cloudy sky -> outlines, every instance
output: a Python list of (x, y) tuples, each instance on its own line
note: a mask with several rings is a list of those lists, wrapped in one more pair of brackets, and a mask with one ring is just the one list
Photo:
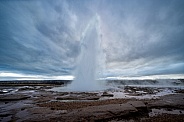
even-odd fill
[(1, 0), (0, 3), (0, 79), (27, 77), (31, 78), (33, 77), (49, 79), (49, 78), (66, 76), (67, 77), (73, 74), (77, 66), (77, 59), (81, 52), (81, 39), (86, 27), (92, 18), (96, 15), (100, 17), (101, 47), (105, 55), (105, 69), (101, 77), (132, 76), (163, 75), (174, 74), (184, 74), (184, 0), (66, 0), (68, 1), (60, 0), (55, 1), (49, 0), (32, 0), (28, 1), (22, 0)]

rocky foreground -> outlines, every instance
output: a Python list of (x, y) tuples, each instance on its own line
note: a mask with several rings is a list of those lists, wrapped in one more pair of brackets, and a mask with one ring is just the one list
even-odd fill
[(68, 122), (83, 121), (101, 121), (114, 122), (118, 121), (133, 122), (156, 122), (154, 121), (163, 122), (184, 122), (184, 90), (181, 88), (176, 89), (172, 88), (172, 93), (165, 95), (154, 97), (142, 97), (148, 95), (154, 95), (165, 89), (155, 88), (142, 88), (126, 86), (123, 89), (117, 92), (119, 93), (123, 92), (127, 94), (122, 98), (121, 97), (117, 98), (115, 92), (109, 90), (97, 92), (59, 92), (49, 91), (53, 86), (19, 86), (15, 87), (5, 86), (0, 86), (0, 121), (6, 122), (7, 121), (54, 121)]

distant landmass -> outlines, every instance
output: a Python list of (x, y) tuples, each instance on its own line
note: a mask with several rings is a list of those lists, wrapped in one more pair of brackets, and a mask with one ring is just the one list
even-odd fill
[[(164, 85), (169, 86), (175, 85), (173, 86), (184, 86), (184, 79), (161, 79), (153, 80), (149, 79), (151, 80), (107, 80), (107, 85), (113, 84), (120, 85), (162, 85), (160, 86)], [(7, 81), (0, 81), (0, 86), (22, 86), (26, 85), (30, 86), (35, 85), (63, 85), (68, 84), (72, 82), (72, 80), (9, 80)]]
[(24, 85), (30, 85), (28, 86), (35, 85), (62, 85), (67, 84), (71, 82), (71, 80), (14, 80), (10, 81), (0, 81), (0, 86), (3, 86), (8, 85), (6, 86), (13, 85), (21, 86)]

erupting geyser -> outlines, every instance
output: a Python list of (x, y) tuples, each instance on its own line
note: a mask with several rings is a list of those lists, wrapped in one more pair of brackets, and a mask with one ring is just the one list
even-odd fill
[[(97, 69), (99, 73), (99, 68), (101, 64), (99, 64), (99, 55), (102, 54), (101, 40), (101, 36), (99, 20), (100, 19), (98, 15), (96, 15), (88, 24), (82, 35), (81, 40), (81, 52), (79, 57), (78, 60), (77, 68), (75, 74), (75, 78), (73, 82), (68, 86), (68, 89), (74, 91), (84, 91), (99, 90), (100, 88), (99, 82), (97, 82)], [(101, 56), (102, 60), (104, 59)]]

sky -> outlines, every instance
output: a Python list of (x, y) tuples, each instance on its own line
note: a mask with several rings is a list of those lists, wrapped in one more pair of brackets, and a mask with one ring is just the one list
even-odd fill
[(101, 43), (101, 48), (105, 56), (104, 62), (105, 68), (102, 73), (101, 77), (126, 77), (158, 75), (167, 75), (172, 74), (172, 76), (177, 75), (184, 76), (184, 4), (184, 0), (65, 0), (59, 0), (55, 1), (49, 0), (1, 0), (0, 3), (0, 79), (22, 79), (26, 78), (31, 79), (52, 79), (73, 78), (73, 74), (77, 66), (77, 60), (81, 52), (81, 39), (87, 25), (94, 16), (98, 15), (100, 19)]

